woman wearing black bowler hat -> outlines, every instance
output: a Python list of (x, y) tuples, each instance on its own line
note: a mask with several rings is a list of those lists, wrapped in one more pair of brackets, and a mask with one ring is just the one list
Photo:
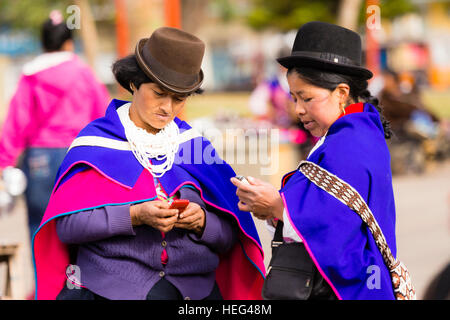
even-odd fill
[(186, 123), (177, 117), (191, 94), (199, 91), (203, 80), (201, 66), (205, 45), (200, 39), (179, 29), (163, 27), (154, 31), (150, 37), (139, 40), (134, 54), (114, 62), (113, 72), (118, 82), (133, 95), (132, 102), (113, 99), (104, 116), (86, 126), (72, 143), (59, 170), (52, 196), (33, 243), (36, 274), (36, 295), (38, 299), (86, 299), (181, 300), (260, 299), (264, 268), (261, 246), (251, 214), (238, 210), (236, 189), (229, 181), (235, 174), (231, 167), (220, 159), (210, 143)]
[[(295, 261), (285, 260), (301, 273), (296, 279), (303, 277), (305, 281), (289, 292), (280, 287), (265, 288), (265, 298), (306, 299), (392, 299), (402, 297), (408, 298), (414, 295), (413, 287), (394, 288), (389, 271), (396, 256), (395, 219), (395, 205), (393, 193), (389, 151), (385, 141), (391, 134), (388, 123), (384, 119), (377, 101), (366, 88), (373, 73), (361, 66), (361, 39), (357, 33), (339, 26), (321, 22), (310, 22), (299, 28), (290, 56), (279, 58), (278, 62), (288, 69), (287, 78), (298, 118), (312, 134), (320, 139), (308, 156), (307, 161), (300, 163), (298, 169), (284, 175), (280, 192), (269, 184), (249, 177), (250, 186), (233, 179), (233, 183), (238, 187), (239, 205), (240, 210), (253, 212), (258, 218), (266, 220), (269, 230), (274, 232), (278, 241), (295, 243), (298, 249)], [(285, 277), (274, 264), (267, 276), (267, 284), (274, 285), (270, 278)], [(362, 207), (365, 211), (363, 215), (356, 214)], [(381, 250), (379, 244), (385, 245)]]

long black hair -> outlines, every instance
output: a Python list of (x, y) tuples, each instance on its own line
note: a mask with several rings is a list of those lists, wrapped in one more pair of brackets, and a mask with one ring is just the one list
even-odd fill
[(356, 102), (361, 100), (374, 106), (379, 113), (383, 127), (385, 139), (391, 138), (392, 134), (389, 121), (385, 119), (382, 111), (382, 107), (379, 102), (378, 98), (372, 96), (368, 88), (368, 81), (357, 77), (341, 74), (327, 72), (306, 67), (294, 67), (289, 69), (287, 73), (288, 75), (294, 72), (301, 78), (312, 85), (332, 91), (336, 89), (339, 84), (343, 83), (347, 84), (350, 88), (349, 96)]

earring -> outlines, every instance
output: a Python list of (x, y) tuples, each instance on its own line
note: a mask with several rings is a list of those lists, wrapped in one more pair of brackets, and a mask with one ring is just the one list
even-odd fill
[(346, 114), (345, 109), (345, 103), (341, 103), (340, 106), (342, 113), (343, 114), (345, 115)]
[(130, 82), (130, 89), (134, 92), (135, 91), (135, 87), (134, 87), (133, 83)]

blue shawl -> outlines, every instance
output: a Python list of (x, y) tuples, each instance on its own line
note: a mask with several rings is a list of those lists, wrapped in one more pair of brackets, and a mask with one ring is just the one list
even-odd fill
[[(33, 239), (33, 254), (36, 276), (36, 296), (40, 299), (54, 299), (64, 283), (64, 273), (69, 260), (66, 246), (58, 240), (54, 220), (61, 216), (75, 213), (102, 206), (141, 202), (153, 200), (156, 194), (152, 176), (141, 165), (130, 150), (120, 150), (106, 147), (81, 145), (71, 148), (68, 152), (59, 169), (50, 201), (40, 226)], [(158, 181), (169, 196), (173, 196), (180, 188), (187, 187), (196, 189), (206, 204), (219, 214), (228, 215), (236, 222), (239, 230), (239, 241), (230, 251), (220, 256), (220, 263), (216, 273), (216, 279), (224, 299), (261, 299), (261, 290), (265, 272), (262, 249), (255, 225), (250, 213), (239, 211), (237, 204), (236, 187), (230, 182), (230, 178), (235, 176), (233, 169), (219, 157), (209, 141), (201, 136), (197, 136), (180, 144), (172, 169), (166, 172)], [(127, 142), (126, 136), (116, 110), (128, 101), (112, 100), (104, 116), (90, 123), (79, 133), (78, 137), (94, 136), (115, 140), (119, 143)], [(175, 117), (175, 121), (181, 133), (192, 128), (187, 123)], [(158, 162), (152, 158), (153, 163)]]
[[(372, 235), (360, 217), (345, 205), (311, 182), (300, 171), (292, 171), (283, 178), (281, 192), (290, 221), (303, 241), (310, 255), (324, 278), (330, 285), (339, 299), (394, 299), (390, 275)], [(323, 143), (307, 158), (353, 186), (361, 195), (371, 209), (383, 232), (394, 256), (396, 256), (395, 223), (395, 208), (390, 165), (390, 155), (384, 136), (383, 127), (377, 110), (371, 104), (364, 104), (363, 112), (347, 114), (336, 121), (330, 128)]]

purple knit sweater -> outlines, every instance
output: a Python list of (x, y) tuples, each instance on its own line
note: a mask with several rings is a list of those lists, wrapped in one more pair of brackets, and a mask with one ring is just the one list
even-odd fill
[[(81, 270), (80, 279), (84, 286), (93, 292), (108, 299), (129, 299), (138, 300), (145, 299), (151, 288), (163, 277), (177, 287), (183, 297), (196, 300), (203, 299), (211, 293), (215, 280), (215, 271), (219, 262), (218, 254), (228, 251), (237, 240), (237, 227), (229, 218), (206, 209), (205, 204), (197, 192), (190, 188), (181, 188), (178, 197), (199, 204), (205, 212), (206, 220), (204, 232), (200, 237), (189, 231), (175, 228), (168, 232), (163, 239), (160, 231), (146, 225), (132, 227), (128, 205), (103, 207), (58, 218), (56, 222), (57, 233), (61, 241), (68, 244), (78, 244), (77, 264)], [(168, 263), (164, 266), (161, 262), (161, 254), (165, 247), (168, 255)]]

